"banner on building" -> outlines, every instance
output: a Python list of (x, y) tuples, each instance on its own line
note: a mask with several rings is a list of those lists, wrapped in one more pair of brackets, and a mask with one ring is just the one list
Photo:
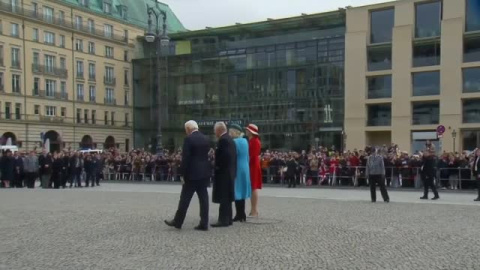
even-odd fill
[(228, 120), (222, 119), (219, 119), (215, 120), (200, 120), (196, 123), (201, 127), (212, 127), (218, 122), (223, 122), (228, 126), (234, 124), (241, 125), (239, 126), (243, 126), (245, 125), (245, 121), (244, 120), (236, 119)]

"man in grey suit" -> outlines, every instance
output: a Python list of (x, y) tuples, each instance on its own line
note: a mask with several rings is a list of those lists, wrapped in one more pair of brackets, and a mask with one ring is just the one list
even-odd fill
[(29, 156), (25, 158), (24, 163), (24, 169), (26, 176), (26, 184), (27, 188), (34, 188), (35, 184), (35, 179), (37, 178), (39, 170), (39, 163), (38, 158), (34, 150), (29, 153)]
[(371, 194), (371, 198), (372, 202), (376, 202), (376, 185), (378, 184), (380, 188), (381, 194), (383, 198), (384, 202), (389, 203), (389, 197), (386, 189), (385, 182), (385, 169), (383, 156), (379, 155), (379, 149), (375, 148), (372, 155), (368, 158), (366, 168), (366, 176), (369, 180)]

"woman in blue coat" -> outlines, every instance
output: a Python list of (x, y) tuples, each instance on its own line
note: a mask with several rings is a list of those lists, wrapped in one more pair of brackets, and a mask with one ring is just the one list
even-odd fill
[(235, 198), (236, 214), (233, 220), (234, 222), (238, 221), (242, 222), (246, 221), (245, 204), (245, 199), (251, 198), (251, 185), (250, 180), (249, 161), (249, 157), (248, 142), (243, 136), (243, 132), (242, 128), (238, 125), (235, 124), (230, 126), (229, 133), (234, 140), (236, 146), (237, 158), (237, 169), (234, 187), (235, 194)]

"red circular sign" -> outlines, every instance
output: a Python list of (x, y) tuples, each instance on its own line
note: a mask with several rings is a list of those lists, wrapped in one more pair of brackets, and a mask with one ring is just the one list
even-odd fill
[(445, 130), (445, 126), (441, 125), (437, 127), (437, 133), (439, 134), (443, 134), (444, 133), (446, 129)]

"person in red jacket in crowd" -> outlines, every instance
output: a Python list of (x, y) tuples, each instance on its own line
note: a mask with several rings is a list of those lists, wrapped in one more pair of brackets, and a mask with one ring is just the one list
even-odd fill
[(249, 140), (249, 157), (250, 177), (252, 189), (251, 204), (251, 208), (250, 217), (258, 217), (258, 190), (262, 189), (262, 173), (260, 164), (261, 144), (259, 137), (259, 131), (257, 126), (253, 124), (249, 124), (246, 128), (246, 134)]

